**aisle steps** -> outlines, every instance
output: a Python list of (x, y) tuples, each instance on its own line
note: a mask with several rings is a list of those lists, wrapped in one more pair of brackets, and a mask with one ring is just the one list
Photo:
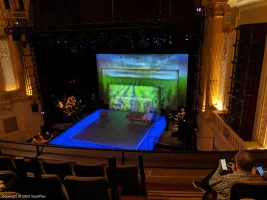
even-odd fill
[(160, 200), (187, 200), (201, 200), (204, 194), (203, 192), (199, 191), (156, 191), (150, 190), (149, 192), (148, 190), (147, 197), (145, 198), (149, 199)]

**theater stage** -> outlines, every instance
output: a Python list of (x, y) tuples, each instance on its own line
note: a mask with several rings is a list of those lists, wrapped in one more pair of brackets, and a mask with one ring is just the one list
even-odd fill
[(166, 125), (165, 118), (161, 116), (157, 116), (156, 121), (150, 126), (144, 126), (143, 123), (135, 122), (132, 124), (128, 125), (128, 120), (124, 117), (129, 113), (121, 111), (113, 111), (109, 110), (109, 116), (107, 121), (101, 123), (100, 116), (100, 112), (108, 110), (100, 109), (83, 119), (48, 143), (50, 144), (64, 146), (68, 146), (86, 148), (93, 148), (116, 149), (143, 150), (152, 150), (154, 147), (155, 137), (160, 137), (164, 130)]

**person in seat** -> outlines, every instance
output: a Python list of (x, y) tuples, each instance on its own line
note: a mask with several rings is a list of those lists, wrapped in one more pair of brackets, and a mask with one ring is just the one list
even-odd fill
[(206, 200), (213, 200), (211, 199), (223, 200), (227, 199), (228, 194), (231, 186), (233, 182), (238, 181), (261, 181), (263, 180), (261, 176), (256, 174), (255, 160), (251, 153), (244, 151), (240, 151), (236, 153), (234, 161), (227, 164), (228, 169), (230, 169), (233, 173), (228, 173), (224, 175), (222, 174), (223, 172), (221, 163), (219, 160), (219, 165), (217, 170), (216, 170), (210, 174), (200, 182), (194, 181), (193, 183), (194, 187), (201, 190), (205, 192), (203, 199)]

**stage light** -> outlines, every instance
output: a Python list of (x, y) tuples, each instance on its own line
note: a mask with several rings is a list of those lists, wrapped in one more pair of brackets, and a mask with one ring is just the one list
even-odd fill
[(172, 37), (173, 36), (169, 35), (169, 44), (172, 45)]
[(130, 40), (130, 48), (134, 49), (135, 48), (134, 41), (132, 40)]
[(17, 21), (14, 22), (15, 25), (19, 25), (19, 22)]
[(196, 11), (198, 12), (202, 12), (202, 8), (197, 8)]
[(73, 45), (71, 48), (71, 52), (73, 53), (77, 53), (77, 45)]
[(190, 40), (189, 39), (189, 35), (186, 35), (185, 38), (186, 41)]

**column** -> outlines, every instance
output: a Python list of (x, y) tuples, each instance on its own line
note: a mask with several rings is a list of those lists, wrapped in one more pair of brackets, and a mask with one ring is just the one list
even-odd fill
[(253, 140), (257, 141), (265, 148), (267, 148), (267, 42), (266, 40), (264, 58), (263, 63), (261, 77), (259, 88), (257, 104), (255, 115), (254, 125), (253, 132)]
[(205, 12), (205, 16), (204, 33), (204, 40), (202, 48), (202, 66), (200, 74), (200, 92), (199, 103), (199, 107), (203, 112), (205, 111), (206, 103), (206, 98), (207, 80), (207, 72), (206, 74), (207, 66), (207, 60), (210, 58), (208, 57), (209, 51), (208, 47), (209, 41), (209, 13), (207, 12)]
[(214, 1), (206, 6), (206, 11), (209, 15), (208, 32), (209, 30), (208, 37), (208, 44), (206, 42), (206, 49), (208, 49), (206, 57), (205, 68), (206, 68), (205, 72), (207, 77), (206, 86), (206, 96), (205, 109), (205, 113), (209, 115), (211, 114), (212, 106), (213, 105), (217, 104), (218, 100), (218, 91), (220, 76), (221, 62), (222, 56), (223, 34), (223, 18), (226, 2), (221, 2), (223, 1), (218, 2)]
[(9, 39), (10, 50), (11, 52), (11, 57), (13, 65), (13, 68), (15, 72), (15, 75), (19, 90), (23, 97), (25, 94), (25, 85), (24, 81), (25, 77), (24, 72), (22, 60), (20, 49), (20, 45), (19, 42), (13, 40), (12, 36), (10, 35), (8, 39)]

